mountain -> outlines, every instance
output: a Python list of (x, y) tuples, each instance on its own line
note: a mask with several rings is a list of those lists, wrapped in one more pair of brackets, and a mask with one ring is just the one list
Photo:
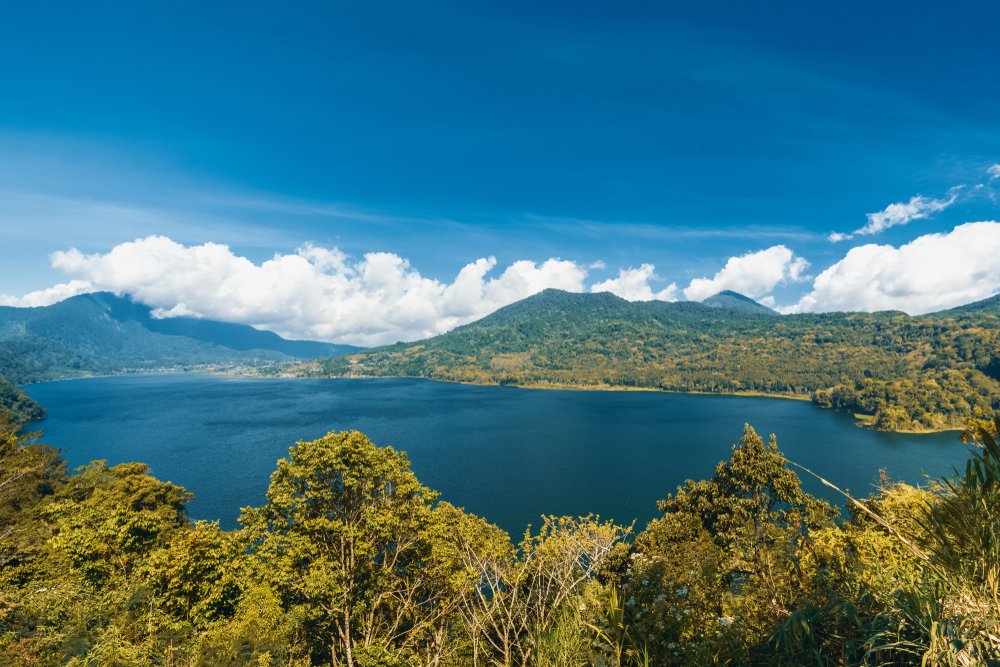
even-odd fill
[(272, 332), (259, 330), (247, 325), (184, 317), (157, 319), (152, 316), (152, 308), (106, 292), (100, 292), (73, 297), (85, 301), (93, 301), (112, 318), (120, 322), (134, 321), (150, 331), (170, 336), (179, 336), (221, 346), (235, 351), (266, 350), (279, 352), (292, 357), (307, 359), (323, 356), (334, 356), (363, 349), (355, 346), (309, 341), (287, 340)]
[(930, 314), (935, 317), (953, 317), (965, 314), (977, 313), (982, 314), (990, 314), (1000, 316), (1000, 294), (982, 300), (951, 309)]
[(158, 320), (152, 317), (150, 308), (126, 298), (103, 292), (76, 296), (46, 307), (30, 308), (0, 307), (0, 370), (11, 382), (18, 384), (114, 372), (183, 368), (211, 365), (231, 366), (276, 363), (359, 351), (358, 347), (307, 341), (291, 341), (250, 326), (186, 318)]
[[(512, 322), (535, 318), (555, 318), (577, 324), (592, 320), (597, 321), (612, 319), (635, 319), (651, 321), (658, 318), (676, 322), (687, 321), (699, 321), (706, 317), (721, 321), (736, 321), (757, 320), (763, 314), (742, 306), (719, 305), (714, 307), (691, 301), (668, 302), (656, 300), (631, 302), (608, 292), (592, 293), (574, 293), (551, 288), (504, 307), (477, 321), (457, 328), (445, 336), (467, 329), (506, 325)], [(776, 313), (767, 309), (770, 315)]]
[(642, 388), (689, 392), (767, 394), (811, 399), (818, 405), (871, 416), (872, 426), (888, 430), (930, 430), (959, 427), (971, 409), (1000, 410), (1000, 318), (985, 312), (959, 313), (951, 317), (937, 316), (911, 317), (901, 312), (800, 314), (780, 316), (735, 293), (718, 295), (710, 304), (691, 302), (630, 302), (608, 293), (581, 294), (549, 289), (501, 309), (480, 320), (426, 340), (375, 348), (338, 357), (319, 360), (301, 373), (321, 377), (380, 376), (419, 377), (452, 382), (570, 388)]
[(773, 315), (778, 316), (778, 312), (761, 304), (750, 298), (736, 292), (728, 290), (725, 290), (702, 301), (702, 304), (714, 308), (729, 308), (763, 314)]

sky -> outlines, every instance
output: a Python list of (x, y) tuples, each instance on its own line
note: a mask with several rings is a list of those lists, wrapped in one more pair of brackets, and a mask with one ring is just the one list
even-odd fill
[(994, 33), (1000, 14), (997, 3), (852, 2), (454, 2), (427, 0), (420, 3), (366, 2), (280, 3), (5, 3), (0, 13), (0, 306), (39, 307), (86, 291), (109, 290), (152, 306), (159, 317), (190, 316), (245, 323), (292, 338), (375, 345), (439, 334), (548, 287), (579, 291), (609, 291), (630, 300), (699, 300), (730, 288), (786, 313), (897, 309), (916, 315), (987, 298), (1000, 290), (1000, 91)]

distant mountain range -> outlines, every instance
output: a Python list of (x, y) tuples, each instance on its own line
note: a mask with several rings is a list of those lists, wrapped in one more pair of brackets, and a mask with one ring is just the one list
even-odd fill
[(125, 371), (143, 371), (213, 365), (231, 366), (276, 363), (355, 352), (363, 348), (318, 342), (286, 340), (271, 332), (261, 331), (249, 326), (191, 318), (152, 318), (151, 308), (106, 292), (76, 296), (47, 307), (29, 308), (0, 307), (0, 373), (15, 385), (55, 379)]
[(503, 308), (478, 321), (430, 339), (375, 348), (317, 362), (308, 373), (314, 376), (400, 376), (486, 384), (578, 388), (644, 388), (690, 392), (763, 394), (810, 398), (820, 405), (871, 416), (871, 426), (885, 430), (930, 430), (959, 427), (971, 409), (1000, 410), (1000, 296), (958, 308), (915, 318), (899, 311), (782, 315), (736, 292), (723, 292), (703, 302), (630, 302), (608, 293), (577, 294), (550, 289)]
[[(817, 403), (872, 416), (886, 429), (890, 413), (895, 426), (887, 430), (956, 427), (972, 407), (1000, 410), (1000, 296), (918, 318), (898, 311), (783, 315), (739, 293), (726, 290), (701, 302), (631, 302), (609, 293), (573, 293), (549, 289), (498, 310), (480, 320), (426, 340), (371, 349), (306, 341), (292, 341), (248, 326), (189, 318), (153, 319), (150, 308), (106, 292), (81, 295), (41, 309), (0, 307), (0, 377), (0, 410), (14, 410), (26, 418), (37, 418), (40, 409), (13, 386), (77, 376), (212, 366), (222, 368), (256, 367), (256, 372), (297, 372), (313, 376), (397, 376), (504, 385), (583, 387), (629, 387), (717, 393), (752, 393), (812, 397)], [(321, 358), (306, 366), (290, 366), (287, 362)]]

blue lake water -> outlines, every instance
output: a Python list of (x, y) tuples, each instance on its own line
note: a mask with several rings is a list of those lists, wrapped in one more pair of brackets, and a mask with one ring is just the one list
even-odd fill
[[(105, 458), (110, 465), (130, 461), (148, 462), (157, 477), (185, 487), (197, 496), (189, 505), (191, 518), (219, 520), (224, 528), (235, 528), (241, 507), (262, 505), (274, 465), (297, 440), (314, 440), (331, 431), (358, 429), (379, 445), (406, 451), (421, 483), (442, 493), (441, 498), (496, 523), (517, 538), (528, 523), (538, 526), (540, 514), (577, 515), (593, 513), (641, 528), (657, 514), (655, 504), (687, 479), (710, 478), (718, 461), (728, 459), (746, 421), (765, 437), (773, 432), (784, 455), (860, 496), (868, 496), (883, 467), (892, 478), (923, 484), (923, 474), (949, 474), (969, 456), (955, 432), (924, 435), (882, 434), (858, 428), (850, 416), (816, 408), (804, 401), (750, 397), (688, 395), (647, 392), (552, 391), (448, 384), (406, 379), (242, 379), (190, 374), (98, 378), (31, 385), (25, 391), (48, 409), (44, 441), (61, 448), (71, 467)], [(801, 475), (808, 491), (838, 502), (819, 482)]]

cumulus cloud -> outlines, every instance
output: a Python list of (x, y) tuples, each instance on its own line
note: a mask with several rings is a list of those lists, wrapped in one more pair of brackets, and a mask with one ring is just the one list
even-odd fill
[(1000, 223), (987, 221), (962, 224), (950, 232), (924, 235), (898, 248), (888, 245), (869, 244), (851, 249), (844, 258), (817, 276), (811, 292), (803, 296), (797, 304), (778, 309), (784, 313), (803, 312), (899, 310), (915, 315), (946, 309), (990, 297), (1000, 288)]
[(954, 203), (957, 199), (959, 191), (963, 186), (956, 186), (949, 190), (949, 197), (945, 199), (932, 199), (918, 195), (911, 198), (908, 203), (893, 203), (881, 212), (867, 214), (868, 224), (857, 230), (855, 234), (875, 234), (897, 225), (904, 225), (915, 219), (923, 219), (935, 212), (943, 210)]
[(990, 176), (990, 181), (999, 177), (1000, 177), (1000, 164), (994, 164), (986, 171)]
[(27, 307), (34, 307), (47, 306), (73, 296), (96, 291), (90, 281), (82, 280), (73, 280), (65, 284), (60, 284), (48, 289), (32, 292), (21, 297), (16, 297), (5, 295), (0, 295), (0, 306)]
[(649, 280), (660, 280), (654, 271), (656, 266), (649, 264), (643, 264), (637, 269), (620, 269), (618, 278), (608, 280), (592, 285), (591, 292), (610, 292), (629, 301), (647, 301), (651, 300), (676, 301), (677, 285), (673, 283), (655, 294), (649, 284)]
[(769, 293), (777, 284), (790, 281), (795, 282), (807, 279), (803, 272), (810, 266), (804, 258), (795, 256), (793, 252), (782, 244), (756, 252), (730, 258), (725, 267), (712, 278), (694, 279), (684, 291), (686, 299), (699, 301), (725, 290), (731, 290), (753, 298)]
[(190, 316), (247, 324), (292, 338), (374, 345), (433, 336), (479, 318), (503, 306), (550, 287), (581, 293), (587, 270), (573, 262), (552, 258), (541, 264), (529, 261), (514, 262), (499, 277), (485, 278), (496, 265), (495, 257), (483, 258), (465, 266), (450, 284), (425, 278), (403, 258), (391, 253), (369, 253), (356, 262), (336, 248), (329, 249), (307, 244), (293, 254), (279, 255), (259, 265), (232, 253), (226, 245), (210, 243), (187, 247), (159, 235), (118, 245), (108, 253), (87, 255), (73, 249), (51, 255), (52, 264), (78, 280), (17, 299), (2, 297), (8, 305), (45, 305), (80, 292), (103, 290), (132, 295), (135, 300), (154, 308), (154, 317)]
[(853, 235), (835, 232), (831, 232), (828, 237), (827, 236), (828, 240), (835, 243), (841, 241), (853, 239)]
[(597, 260), (588, 267), (590, 269), (605, 269), (607, 264), (602, 260)]

